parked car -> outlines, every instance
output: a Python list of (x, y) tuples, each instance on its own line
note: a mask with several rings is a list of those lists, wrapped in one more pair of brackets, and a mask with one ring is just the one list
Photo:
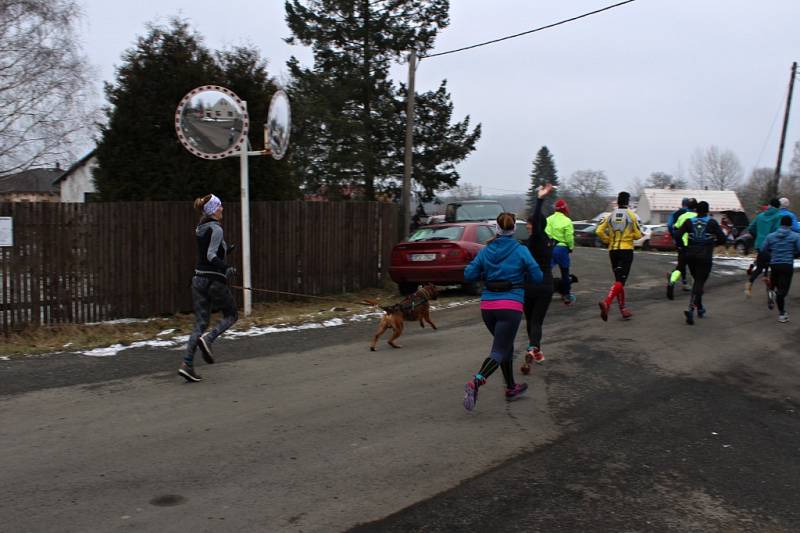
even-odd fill
[(676, 247), (671, 234), (668, 230), (666, 225), (660, 225), (650, 229), (649, 248), (654, 250), (667, 251), (675, 250)]
[(398, 285), (401, 293), (405, 295), (413, 293), (420, 284), (430, 282), (443, 285), (460, 284), (469, 293), (474, 294), (478, 293), (478, 283), (465, 283), (463, 275), (466, 266), (495, 234), (493, 224), (469, 222), (440, 224), (422, 227), (413, 232), (408, 238), (393, 247), (390, 260), (389, 275)]
[(656, 228), (661, 227), (666, 228), (666, 225), (655, 225), (641, 225), (642, 237), (634, 241), (634, 248), (640, 248), (645, 251), (650, 249), (650, 245), (651, 231)]
[(753, 251), (755, 238), (746, 229), (736, 237), (734, 241), (734, 246), (737, 253), (741, 255), (749, 255)]
[(448, 203), (445, 212), (445, 222), (451, 223), (465, 221), (495, 221), (498, 215), (504, 212), (503, 206), (498, 202), (489, 200), (471, 200), (467, 201)]
[(576, 229), (574, 232), (574, 241), (576, 246), (603, 247), (603, 243), (596, 234), (597, 225), (592, 223), (580, 229)]

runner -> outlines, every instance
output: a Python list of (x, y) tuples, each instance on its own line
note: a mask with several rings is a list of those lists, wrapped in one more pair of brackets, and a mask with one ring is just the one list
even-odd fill
[(628, 208), (630, 197), (628, 192), (619, 192), (617, 200), (618, 207), (602, 220), (596, 229), (596, 233), (602, 241), (608, 245), (609, 255), (615, 278), (615, 281), (604, 300), (599, 302), (602, 320), (607, 321), (609, 307), (612, 301), (617, 297), (622, 318), (626, 320), (632, 318), (632, 313), (625, 303), (625, 295), (624, 286), (630, 271), (633, 259), (633, 242), (642, 236), (638, 219), (635, 213)]
[(542, 214), (543, 199), (552, 191), (553, 185), (548, 183), (538, 188), (535, 209), (527, 225), (530, 236), (527, 243), (528, 249), (543, 273), (543, 280), (539, 283), (526, 282), (525, 286), (524, 311), (529, 342), (525, 357), (525, 361), (520, 370), (524, 374), (529, 374), (532, 362), (542, 364), (545, 358), (541, 350), (542, 325), (552, 299), (554, 288), (552, 269), (553, 241), (546, 232), (547, 221)]
[(540, 269), (527, 248), (521, 245), (513, 238), (516, 223), (514, 214), (502, 213), (497, 217), (496, 236), (478, 254), (465, 269), (464, 278), (467, 282), (483, 279), (485, 287), (481, 296), (481, 315), (493, 338), (490, 356), (485, 359), (477, 374), (466, 383), (463, 404), (469, 412), (475, 408), (479, 387), (485, 384), (487, 379), (499, 366), (502, 370), (506, 383), (505, 396), (508, 401), (518, 398), (527, 390), (527, 384), (515, 384), (513, 374), (513, 353), (515, 337), (522, 317), (524, 304), (524, 281), (541, 283), (543, 277)]
[(674, 300), (674, 287), (680, 277), (684, 290), (688, 290), (686, 275), (686, 261), (685, 257), (686, 241), (677, 236), (677, 228), (687, 219), (696, 216), (695, 210), (698, 202), (693, 198), (684, 198), (682, 202), (682, 208), (676, 211), (671, 215), (668, 224), (668, 229), (674, 240), (677, 251), (677, 264), (675, 269), (668, 275), (667, 290), (667, 296), (669, 300)]
[(791, 231), (800, 232), (800, 224), (794, 212), (789, 209), (790, 205), (790, 201), (787, 197), (783, 197), (779, 199), (779, 203), (780, 207), (779, 212), (781, 216), (789, 216), (792, 222), (790, 227)]
[(560, 199), (555, 202), (555, 212), (548, 217), (545, 231), (555, 243), (555, 247), (552, 252), (552, 262), (551, 267), (558, 264), (561, 274), (561, 283), (559, 290), (564, 304), (569, 305), (575, 301), (575, 295), (571, 293), (570, 262), (570, 255), (574, 247), (574, 226), (569, 216), (569, 209), (566, 200)]
[[(226, 265), (225, 260), (227, 253), (232, 249), (224, 241), (222, 224), (223, 208), (220, 199), (212, 194), (194, 201), (195, 208), (203, 214), (195, 232), (198, 254), (197, 264), (192, 282), (192, 297), (195, 314), (195, 325), (187, 345), (187, 350), (178, 373), (189, 382), (197, 382), (202, 380), (201, 376), (194, 371), (194, 352), (198, 346), (206, 364), (213, 364), (214, 360), (211, 346), (215, 339), (235, 323), (238, 318), (237, 307), (227, 281), (235, 275), (235, 269)], [(208, 326), (211, 312), (216, 309), (222, 309), (223, 316), (211, 332), (202, 335)]]
[(763, 250), (770, 255), (770, 271), (771, 287), (775, 291), (779, 315), (778, 321), (784, 323), (789, 321), (788, 314), (785, 309), (785, 300), (790, 288), (793, 275), (793, 268), (794, 258), (800, 254), (800, 234), (791, 230), (794, 220), (788, 215), (783, 215), (780, 220), (780, 226), (778, 230), (768, 235), (763, 244)]
[(714, 245), (725, 243), (725, 236), (717, 221), (709, 216), (709, 203), (702, 201), (697, 204), (696, 211), (696, 216), (686, 220), (678, 228), (678, 236), (682, 239), (686, 235), (686, 263), (692, 276), (693, 280), (688, 310), (684, 312), (686, 323), (690, 325), (694, 325), (694, 313), (696, 309), (698, 317), (703, 318), (707, 312), (702, 301), (704, 285), (711, 273)]
[(763, 271), (767, 282), (770, 260), (769, 254), (762, 251), (762, 246), (767, 236), (777, 230), (779, 225), (781, 216), (779, 209), (780, 203), (778, 199), (774, 199), (769, 202), (769, 207), (763, 212), (758, 214), (748, 227), (748, 231), (754, 238), (754, 247), (757, 252), (755, 264), (750, 266), (748, 270), (749, 277), (746, 283), (745, 294), (749, 298), (752, 294), (752, 284)]

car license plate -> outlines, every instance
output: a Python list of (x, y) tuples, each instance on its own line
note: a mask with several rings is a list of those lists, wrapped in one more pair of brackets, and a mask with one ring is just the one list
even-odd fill
[(434, 261), (436, 258), (436, 254), (411, 254), (410, 259), (415, 262), (430, 261)]

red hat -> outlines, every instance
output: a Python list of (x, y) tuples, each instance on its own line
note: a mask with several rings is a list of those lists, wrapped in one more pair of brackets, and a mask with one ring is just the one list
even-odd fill
[(559, 199), (555, 202), (554, 207), (556, 211), (558, 211), (563, 212), (563, 213), (568, 215), (569, 213), (569, 209), (567, 203), (564, 199)]

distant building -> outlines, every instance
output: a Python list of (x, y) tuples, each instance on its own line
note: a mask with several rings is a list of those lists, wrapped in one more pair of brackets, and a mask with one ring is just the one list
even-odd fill
[(57, 165), (54, 169), (39, 168), (8, 175), (0, 178), (0, 202), (60, 202), (60, 191), (58, 186), (53, 182), (65, 172)]
[(667, 222), (670, 214), (681, 207), (682, 198), (694, 198), (698, 201), (708, 201), (711, 215), (715, 215), (727, 211), (745, 211), (735, 191), (680, 189), (644, 189), (640, 197), (638, 207), (636, 211), (642, 223), (649, 224), (661, 224)]
[(68, 203), (84, 203), (87, 199), (87, 195), (90, 196), (96, 192), (92, 174), (93, 169), (97, 167), (97, 160), (94, 149), (62, 173), (53, 183), (59, 188), (60, 194), (60, 201)]
[(220, 98), (213, 106), (205, 109), (206, 117), (218, 120), (232, 120), (240, 118), (240, 113), (233, 104), (224, 98)]

